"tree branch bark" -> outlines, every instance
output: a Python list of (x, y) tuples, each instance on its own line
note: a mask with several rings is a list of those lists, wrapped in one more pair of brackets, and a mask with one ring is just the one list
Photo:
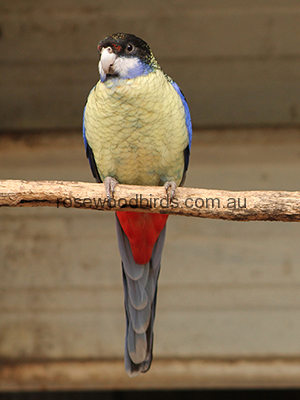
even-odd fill
[(212, 190), (192, 188), (177, 188), (175, 197), (172, 201), (165, 191), (163, 187), (138, 186), (126, 185), (117, 185), (113, 199), (107, 200), (104, 185), (100, 184), (79, 182), (41, 181), (0, 180), (0, 207), (35, 207), (42, 206), (104, 210), (110, 211), (127, 210), (141, 212), (149, 212), (228, 220), (243, 221), (300, 221), (300, 192), (274, 191), (238, 191)]

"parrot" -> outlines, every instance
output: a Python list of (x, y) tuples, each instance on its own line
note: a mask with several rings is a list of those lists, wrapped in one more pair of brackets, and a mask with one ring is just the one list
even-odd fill
[[(162, 70), (149, 46), (143, 39), (128, 33), (116, 33), (102, 39), (97, 46), (100, 57), (98, 67), (100, 78), (88, 95), (83, 115), (83, 135), (86, 153), (95, 182), (104, 183), (107, 199), (112, 199), (117, 184), (153, 186), (163, 186), (164, 194), (174, 199), (177, 186), (183, 185), (189, 163), (192, 135), (191, 117), (187, 101), (178, 85)], [(160, 271), (168, 215), (130, 211), (116, 211), (116, 226), (118, 246), (121, 258), (126, 326), (124, 364), (128, 376), (133, 377), (148, 371), (152, 362), (153, 344), (153, 331), (157, 294), (157, 283)]]

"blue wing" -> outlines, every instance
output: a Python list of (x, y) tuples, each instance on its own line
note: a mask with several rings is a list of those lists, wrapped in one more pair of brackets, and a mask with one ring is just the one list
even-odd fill
[(185, 97), (183, 93), (177, 84), (172, 80), (171, 83), (174, 88), (180, 97), (184, 107), (185, 113), (185, 119), (188, 132), (189, 144), (184, 151), (184, 158), (185, 162), (184, 175), (181, 185), (183, 185), (185, 178), (185, 174), (188, 168), (190, 152), (192, 140), (192, 126), (191, 117), (188, 105)]
[(102, 183), (102, 181), (99, 174), (92, 150), (88, 143), (85, 133), (85, 109), (84, 107), (83, 118), (83, 125), (82, 129), (83, 133), (83, 138), (85, 146), (86, 151), (86, 155), (89, 161), (90, 167), (94, 177), (95, 178), (97, 182)]
[(174, 88), (179, 95), (182, 101), (184, 107), (186, 118), (186, 124), (188, 132), (189, 140), (189, 149), (191, 149), (192, 135), (192, 126), (191, 117), (188, 105), (185, 97), (183, 93), (177, 84), (173, 81), (171, 83)]

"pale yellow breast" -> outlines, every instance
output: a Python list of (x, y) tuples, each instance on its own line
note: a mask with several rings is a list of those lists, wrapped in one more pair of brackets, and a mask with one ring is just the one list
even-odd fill
[(99, 82), (91, 92), (86, 105), (85, 118), (86, 135), (88, 142), (92, 149), (99, 172), (102, 179), (108, 176), (114, 177), (121, 183), (147, 185), (159, 185), (172, 180), (179, 184), (183, 175), (184, 161), (183, 152), (188, 144), (188, 135), (185, 120), (185, 111), (180, 97), (161, 71), (158, 70), (145, 76), (126, 80), (110, 80), (105, 83)]

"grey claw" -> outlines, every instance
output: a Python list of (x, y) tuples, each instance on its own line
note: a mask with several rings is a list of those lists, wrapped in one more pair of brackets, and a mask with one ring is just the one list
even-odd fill
[(167, 193), (168, 191), (168, 189), (171, 188), (170, 198), (171, 200), (175, 197), (176, 187), (177, 189), (177, 185), (174, 181), (168, 182), (170, 181), (167, 181), (164, 186), (164, 187)]
[(105, 187), (107, 199), (110, 199), (114, 197), (115, 188), (116, 186), (119, 182), (115, 179), (111, 177), (106, 177), (103, 182)]

